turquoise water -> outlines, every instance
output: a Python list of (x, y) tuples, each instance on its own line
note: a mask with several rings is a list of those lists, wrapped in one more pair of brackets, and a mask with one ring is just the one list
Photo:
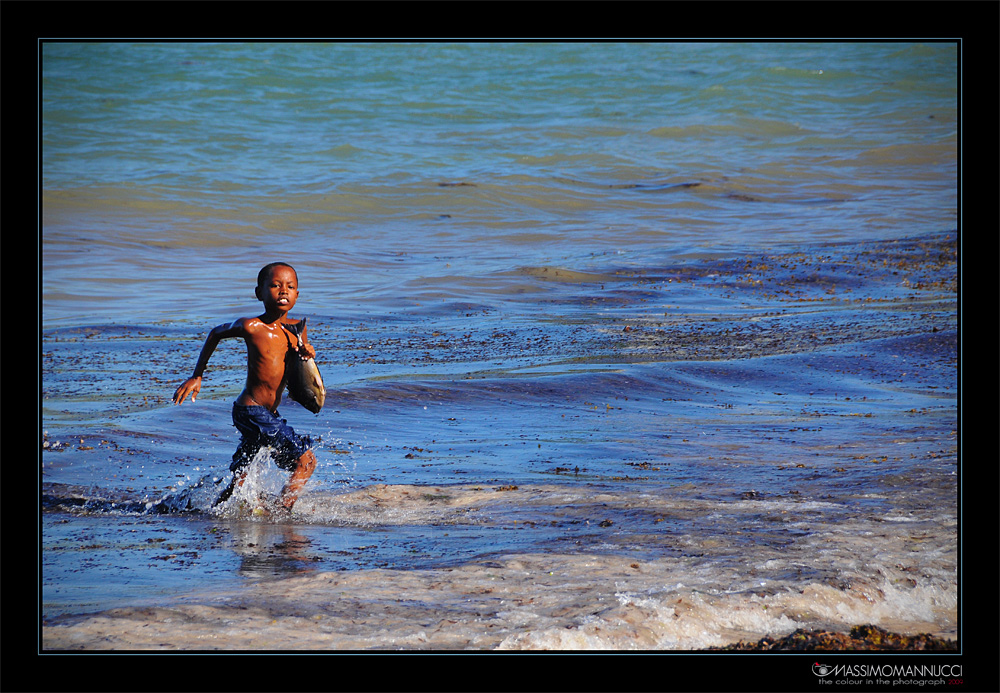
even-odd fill
[[(958, 70), (954, 43), (803, 43), (45, 43), (41, 72), (43, 609), (50, 619), (123, 606), (232, 600), (231, 591), (329, 571), (350, 571), (363, 590), (390, 580), (378, 568), (408, 571), (522, 564), (521, 555), (621, 557), (648, 567), (648, 581), (629, 590), (611, 569), (567, 568), (574, 581), (613, 585), (663, 606), (694, 592), (718, 597), (700, 635), (665, 630), (674, 616), (655, 609), (645, 618), (661, 636), (647, 647), (698, 648), (731, 638), (734, 615), (753, 601), (835, 586), (826, 610), (772, 603), (772, 617), (741, 626), (755, 634), (868, 619), (953, 635), (956, 625)], [(208, 513), (200, 494), (224, 478), (236, 439), (228, 411), (246, 373), (243, 346), (224, 342), (213, 358), (198, 403), (172, 406), (169, 396), (192, 369), (206, 334), (216, 324), (259, 312), (252, 290), (259, 267), (276, 259), (295, 265), (302, 290), (295, 313), (307, 317), (330, 397), (316, 417), (289, 402), (281, 410), (292, 425), (321, 439), (317, 469), (293, 521), (269, 523)], [(591, 647), (595, 639), (547, 639), (548, 628), (584, 630), (587, 623), (538, 621), (520, 631), (515, 617), (495, 640), (474, 640), (475, 618), (454, 626), (478, 645)], [(383, 639), (342, 642), (341, 647), (391, 646), (403, 625), (389, 620), (369, 624)], [(197, 513), (149, 514), (145, 507), (190, 500)], [(598, 614), (606, 597), (591, 591), (568, 610)], [(855, 604), (862, 582), (884, 596)], [(622, 634), (602, 646), (631, 647), (635, 641)]]
[[(629, 262), (803, 242), (891, 238), (946, 231), (957, 223), (957, 52), (953, 44), (330, 44), (50, 43), (43, 48), (42, 103), (44, 326), (94, 322), (213, 319), (175, 294), (194, 291), (224, 309), (243, 305), (229, 278), (248, 275), (274, 255), (288, 256), (311, 271), (303, 280), (320, 292), (331, 316), (368, 312), (373, 300), (395, 301), (399, 279), (458, 281), (462, 293), (474, 293), (498, 271), (557, 262), (585, 270), (595, 253), (619, 253)], [(133, 305), (122, 295), (142, 288), (143, 299)]]

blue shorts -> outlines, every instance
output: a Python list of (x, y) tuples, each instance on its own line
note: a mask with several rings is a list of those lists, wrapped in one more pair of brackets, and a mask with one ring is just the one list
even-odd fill
[(234, 425), (242, 435), (241, 443), (234, 454), (230, 470), (234, 472), (250, 464), (258, 451), (265, 447), (271, 448), (271, 457), (279, 468), (293, 470), (296, 466), (296, 461), (313, 446), (310, 436), (299, 436), (285, 421), (265, 407), (255, 405), (247, 406), (234, 404), (232, 413)]

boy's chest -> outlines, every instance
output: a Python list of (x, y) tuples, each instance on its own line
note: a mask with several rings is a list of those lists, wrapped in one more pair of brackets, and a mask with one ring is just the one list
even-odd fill
[(288, 351), (291, 346), (291, 337), (279, 326), (272, 327), (265, 325), (259, 329), (252, 332), (246, 339), (249, 355), (258, 359), (273, 362), (283, 362)]

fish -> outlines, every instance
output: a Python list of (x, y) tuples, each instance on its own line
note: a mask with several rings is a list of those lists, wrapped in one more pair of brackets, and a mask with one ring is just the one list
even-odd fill
[(325, 402), (326, 392), (322, 377), (318, 367), (313, 358), (304, 358), (298, 351), (300, 339), (299, 335), (305, 329), (306, 319), (302, 318), (298, 324), (284, 324), (283, 327), (297, 338), (294, 346), (289, 338), (289, 349), (286, 356), (286, 369), (288, 393), (290, 398), (315, 414), (321, 410)]

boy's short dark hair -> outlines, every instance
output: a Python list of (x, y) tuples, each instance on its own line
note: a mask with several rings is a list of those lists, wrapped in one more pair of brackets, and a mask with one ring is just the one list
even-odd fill
[(257, 286), (261, 287), (271, 272), (275, 267), (282, 266), (287, 267), (297, 274), (296, 270), (290, 264), (283, 262), (272, 262), (262, 268), (258, 274), (257, 281)]

